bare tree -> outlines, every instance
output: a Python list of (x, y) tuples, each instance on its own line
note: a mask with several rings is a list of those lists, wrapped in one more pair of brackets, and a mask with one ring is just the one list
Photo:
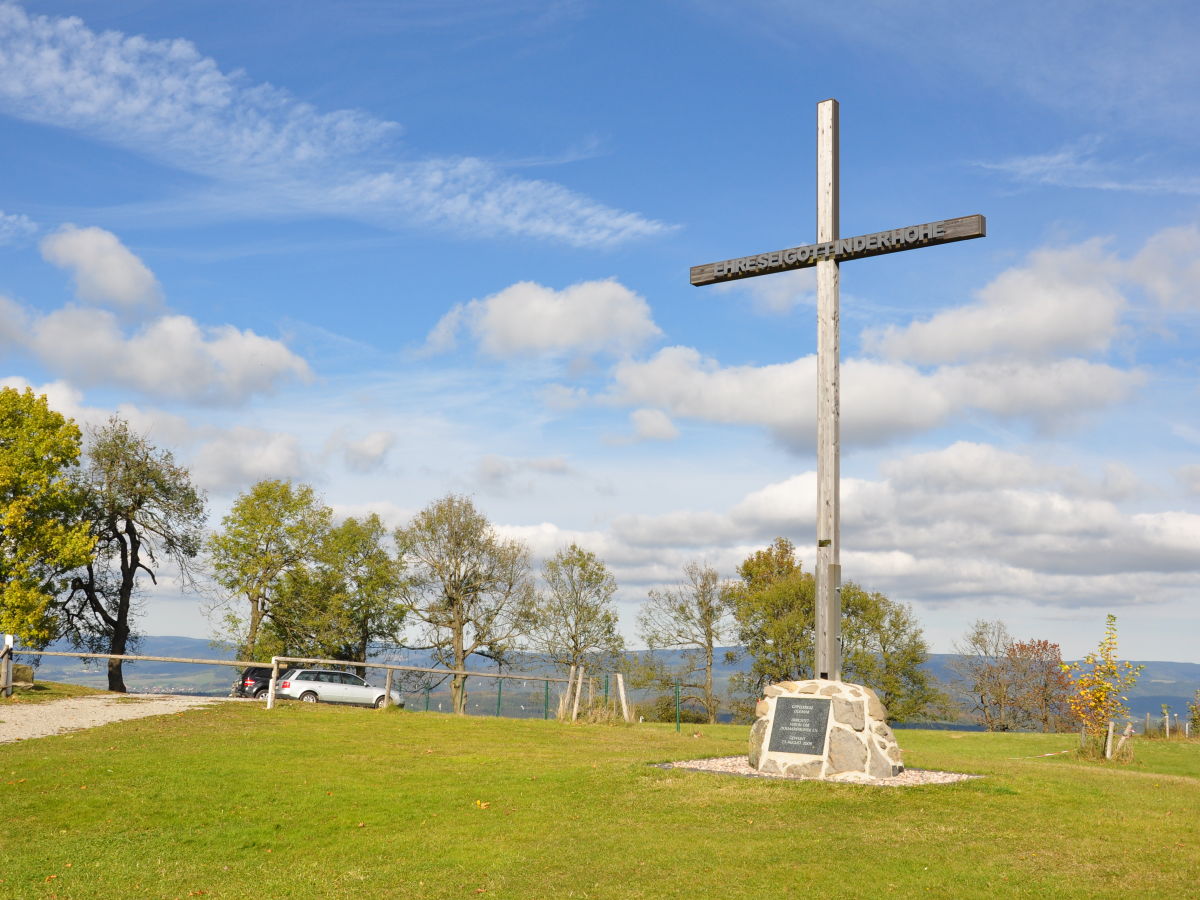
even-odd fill
[(612, 599), (617, 589), (616, 580), (604, 562), (595, 554), (573, 544), (560, 550), (543, 565), (542, 573), (547, 589), (538, 605), (537, 616), (528, 637), (529, 648), (545, 655), (559, 668), (568, 670), (590, 660), (610, 659), (624, 651), (624, 641), (617, 629), (618, 619)]
[(683, 567), (684, 581), (676, 586), (661, 590), (651, 590), (639, 616), (640, 633), (651, 651), (670, 648), (684, 650), (684, 663), (677, 671), (660, 675), (658, 680), (665, 683), (672, 677), (678, 677), (685, 699), (702, 704), (710, 723), (715, 722), (720, 702), (713, 689), (713, 668), (715, 648), (722, 645), (732, 634), (732, 620), (728, 606), (722, 597), (718, 573), (712, 567), (693, 560)]
[(1014, 688), (1012, 672), (1008, 660), (1008, 651), (1013, 642), (1003, 621), (977, 620), (961, 640), (954, 644), (954, 651), (960, 657), (951, 665), (959, 678), (958, 686), (972, 701), (974, 711), (979, 714), (988, 731), (1006, 731), (1014, 727)]
[[(521, 542), (501, 540), (469, 498), (450, 494), (419, 511), (407, 527), (396, 530), (396, 542), (408, 568), (403, 593), (412, 617), (422, 625), (421, 649), (432, 649), (436, 661), (451, 668), (463, 670), (472, 654), (499, 661), (531, 627), (534, 610), (534, 594), (528, 549)], [(466, 702), (465, 677), (455, 674), (450, 681), (455, 713), (464, 714)]]

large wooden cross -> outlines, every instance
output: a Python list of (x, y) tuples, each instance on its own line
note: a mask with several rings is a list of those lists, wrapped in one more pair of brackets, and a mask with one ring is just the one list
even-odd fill
[(816, 266), (818, 296), (817, 457), (818, 482), (817, 513), (815, 675), (821, 679), (841, 680), (840, 524), (839, 369), (839, 262), (986, 236), (986, 223), (982, 214), (916, 225), (842, 239), (839, 234), (839, 105), (833, 98), (817, 104), (817, 243), (710, 263), (690, 268), (692, 285), (700, 286)]

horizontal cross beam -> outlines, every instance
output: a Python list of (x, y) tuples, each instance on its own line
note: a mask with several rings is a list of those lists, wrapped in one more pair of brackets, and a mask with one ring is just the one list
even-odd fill
[(821, 260), (845, 261), (986, 236), (986, 221), (983, 215), (972, 215), (803, 246), (700, 265), (690, 268), (690, 281), (693, 286), (701, 286), (814, 266)]

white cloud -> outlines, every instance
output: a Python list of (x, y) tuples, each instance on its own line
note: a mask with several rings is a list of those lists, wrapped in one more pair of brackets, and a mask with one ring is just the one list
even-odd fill
[(272, 390), (284, 381), (310, 379), (309, 366), (280, 342), (229, 326), (204, 328), (187, 316), (172, 315), (154, 319), (130, 334), (125, 334), (114, 315), (106, 310), (67, 307), (33, 320), (29, 327), (29, 347), (45, 365), (83, 386), (113, 384), (131, 387), (147, 395), (207, 403), (240, 402), (252, 394)]
[(387, 456), (396, 441), (396, 436), (393, 432), (381, 430), (373, 432), (358, 440), (345, 440), (342, 444), (342, 454), (346, 465), (352, 472), (367, 473), (377, 471), (384, 465)]
[(79, 228), (69, 224), (42, 239), (40, 246), (43, 258), (54, 265), (71, 271), (75, 281), (77, 295), (81, 300), (130, 310), (155, 306), (162, 300), (162, 291), (157, 279), (139, 258), (125, 247), (114, 234), (98, 227)]
[(1146, 383), (1146, 374), (1079, 359), (1065, 359), (1042, 365), (1019, 362), (1002, 362), (939, 368), (930, 378), (954, 410), (974, 409), (1004, 418), (1027, 418), (1043, 429), (1052, 429), (1058, 424), (1068, 424), (1081, 415), (1125, 402), (1135, 390)]
[(639, 409), (630, 412), (630, 421), (634, 431), (634, 439), (639, 440), (670, 441), (676, 439), (679, 435), (679, 430), (665, 413), (657, 409)]
[[(1134, 601), (1158, 585), (1175, 597), (1183, 584), (1200, 587), (1195, 568), (1195, 547), (1200, 545), (1200, 515), (1175, 511), (1130, 514), (1091, 493), (1106, 478), (986, 445), (965, 443), (892, 461), (879, 480), (844, 478), (842, 495), (843, 563), (845, 577), (907, 600), (942, 603), (977, 597), (1032, 603), (1041, 607), (1074, 607)], [(797, 539), (799, 556), (811, 564), (808, 540), (815, 526), (816, 474), (808, 471), (752, 492), (726, 512), (682, 511), (616, 518), (604, 538), (610, 552), (621, 545), (620, 557), (640, 564), (644, 551), (657, 552), (670, 559), (699, 555), (728, 559), (782, 535)]]
[(30, 316), (27, 310), (20, 304), (3, 295), (0, 295), (0, 347), (19, 346), (25, 341)]
[[(1100, 622), (1104, 611), (1134, 606), (1171, 613), (1191, 602), (1200, 586), (1194, 548), (1200, 545), (1200, 515), (1178, 511), (1131, 511), (1102, 496), (1113, 475), (1104, 463), (1088, 470), (1046, 458), (1044, 450), (1017, 452), (985, 444), (961, 442), (940, 449), (891, 459), (878, 477), (842, 479), (842, 576), (901, 601), (916, 603), (919, 618), (941, 632), (942, 650), (975, 619), (984, 615), (1047, 630), (1041, 636), (1075, 646), (1075, 625), (1064, 631), (1060, 620)], [(582, 531), (550, 523), (497, 526), (503, 535), (524, 540), (540, 560), (572, 540), (602, 556), (619, 582), (622, 613), (629, 625), (646, 589), (676, 582), (684, 563), (698, 558), (714, 565), (723, 577), (732, 577), (743, 558), (780, 535), (793, 539), (805, 568), (812, 570), (816, 473), (806, 471), (748, 492), (741, 500), (717, 509), (668, 509), (658, 514), (618, 515), (605, 525)]]
[[(940, 367), (927, 374), (908, 365), (853, 359), (843, 365), (841, 375), (842, 436), (847, 444), (879, 444), (902, 435), (938, 427), (957, 414), (973, 410), (1008, 419), (1027, 419), (1044, 429), (1067, 423), (1084, 413), (1122, 402), (1145, 380), (1142, 374), (1073, 358), (1044, 365), (1014, 362)], [(622, 361), (615, 367), (610, 402), (655, 407), (675, 416), (727, 424), (765, 426), (781, 441), (794, 449), (810, 450), (815, 439), (815, 356), (784, 364), (722, 367), (690, 347), (669, 347), (645, 361)]]
[(128, 422), (134, 432), (145, 436), (154, 445), (172, 450), (187, 465), (196, 484), (206, 490), (222, 493), (243, 489), (262, 478), (301, 478), (309, 473), (311, 466), (298, 437), (292, 434), (234, 425), (228, 427), (195, 422), (164, 410), (124, 403), (112, 408), (87, 405), (82, 390), (61, 379), (36, 386), (18, 375), (0, 379), (0, 387), (31, 388), (38, 394), (44, 394), (51, 408), (76, 422), (84, 431), (105, 424), (114, 414)]
[(16, 3), (0, 3), (0, 110), (19, 118), (79, 132), (213, 180), (228, 209), (252, 207), (257, 214), (327, 215), (353, 218), (386, 226), (432, 224), (477, 232), (508, 232), (580, 245), (602, 245), (662, 233), (668, 226), (632, 213), (609, 208), (554, 183), (513, 177), (484, 159), (460, 158), (400, 161), (395, 143), (400, 126), (351, 109), (324, 113), (267, 83), (254, 84), (241, 72), (227, 73), (186, 39), (155, 40), (114, 31), (94, 32), (79, 19), (29, 15)]
[(899, 327), (866, 330), (863, 334), (864, 349), (892, 360), (929, 364), (1002, 357), (1046, 359), (1064, 352), (1090, 353), (1106, 350), (1116, 333), (1125, 301), (1114, 282), (1119, 269), (1115, 261), (1103, 252), (1102, 242), (1091, 241), (1073, 248), (1035, 251), (1026, 265), (1006, 271), (980, 291), (977, 303), (944, 311), (925, 321)]
[(540, 458), (514, 458), (491, 454), (481, 457), (475, 471), (475, 480), (486, 492), (502, 495), (513, 493), (531, 493), (534, 489), (534, 480), (542, 476), (560, 477), (576, 474), (567, 462), (560, 457)]
[(531, 282), (520, 282), (486, 298), (455, 306), (437, 324), (428, 336), (427, 347), (434, 352), (453, 347), (457, 333), (464, 329), (470, 332), (483, 352), (495, 357), (506, 358), (532, 354), (552, 357), (603, 352), (618, 354), (633, 350), (662, 333), (653, 321), (648, 304), (643, 298), (614, 279), (577, 283), (559, 291)]
[(191, 457), (190, 467), (193, 476), (199, 485), (216, 492), (231, 492), (242, 489), (262, 479), (303, 479), (309, 471), (309, 463), (299, 440), (295, 435), (238, 426), (211, 434)]
[(1143, 248), (1129, 263), (1127, 269), (1128, 277), (1138, 283), (1166, 309), (1200, 309), (1200, 230), (1194, 225), (1166, 228), (1149, 239)]
[(37, 225), (33, 220), (22, 214), (11, 214), (0, 210), (0, 246), (16, 243), (36, 233)]
[(114, 414), (127, 421), (136, 433), (146, 435), (153, 444), (172, 448), (189, 445), (196, 440), (196, 430), (184, 417), (158, 409), (141, 407), (128, 403), (122, 403), (113, 408), (96, 407), (85, 403), (84, 394), (79, 388), (61, 379), (37, 385), (20, 376), (11, 376), (0, 380), (0, 386), (11, 387), (20, 390), (31, 388), (36, 394), (45, 395), (51, 408), (74, 421), (83, 429), (102, 425)]
[(1177, 470), (1177, 476), (1179, 480), (1184, 486), (1187, 491), (1196, 495), (1200, 495), (1200, 464), (1194, 464), (1181, 467)]
[(1101, 141), (1095, 137), (1089, 137), (1048, 153), (1034, 154), (978, 164), (983, 168), (1007, 174), (1017, 181), (1029, 184), (1135, 193), (1193, 195), (1200, 194), (1200, 179), (1193, 175), (1130, 175), (1145, 169), (1145, 165), (1132, 161), (1102, 160), (1097, 154)]

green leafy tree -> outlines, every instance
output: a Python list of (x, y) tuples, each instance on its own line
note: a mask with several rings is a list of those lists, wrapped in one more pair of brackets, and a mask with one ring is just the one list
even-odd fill
[[(114, 417), (91, 434), (81, 483), (87, 497), (87, 513), (95, 543), (94, 556), (72, 577), (69, 594), (62, 608), (65, 632), (75, 645), (99, 652), (125, 655), (134, 639), (132, 615), (142, 573), (157, 585), (156, 569), (168, 564), (178, 571), (186, 585), (191, 579), (191, 562), (200, 550), (206, 513), (204, 495), (193, 486), (187, 469), (175, 462), (172, 452), (154, 447), (142, 436), (135, 434), (124, 420)], [(125, 692), (121, 660), (108, 660), (108, 690)]]
[(86, 564), (96, 543), (84, 515), (85, 499), (73, 474), (77, 471), (82, 437), (76, 424), (50, 408), (46, 396), (4, 387), (0, 392), (0, 632), (17, 634), (24, 644), (41, 649), (56, 636), (58, 629), (55, 600), (67, 584), (66, 573)]
[[(457, 670), (463, 670), (473, 654), (500, 661), (532, 627), (535, 614), (535, 594), (528, 549), (521, 542), (501, 539), (468, 497), (451, 494), (434, 502), (419, 512), (406, 527), (397, 530), (394, 537), (407, 566), (403, 592), (405, 603), (420, 628), (419, 649), (430, 649), (438, 663)], [(451, 688), (454, 712), (464, 714), (466, 706), (465, 675), (452, 675)]]
[(721, 594), (719, 575), (711, 566), (693, 560), (683, 567), (684, 580), (680, 584), (660, 590), (651, 590), (638, 618), (639, 631), (651, 652), (662, 649), (683, 650), (683, 663), (676, 668), (651, 667), (651, 678), (640, 677), (639, 682), (652, 681), (665, 688), (678, 678), (684, 703), (698, 703), (704, 710), (709, 723), (716, 721), (720, 700), (714, 689), (714, 657), (716, 649), (728, 640), (732, 633), (729, 609)]
[(531, 650), (545, 655), (558, 667), (566, 671), (584, 664), (601, 665), (624, 652), (624, 641), (618, 630), (618, 618), (612, 599), (618, 587), (615, 578), (604, 562), (596, 554), (573, 544), (560, 550), (543, 565), (542, 574), (546, 589), (539, 601), (536, 618), (526, 639)]
[(274, 655), (305, 656), (365, 661), (371, 642), (397, 639), (404, 621), (405, 608), (399, 600), (403, 582), (400, 563), (391, 548), (391, 537), (377, 514), (360, 519), (350, 518), (326, 532), (312, 559), (288, 570), (275, 593), (270, 616), (260, 633), (260, 649), (270, 650)]
[(847, 582), (841, 589), (843, 616), (843, 679), (864, 684), (876, 691), (893, 721), (904, 721), (918, 718), (944, 703), (944, 696), (934, 685), (924, 666), (929, 657), (927, 642), (910, 606), (895, 602), (878, 592), (867, 592), (853, 582)]
[(245, 659), (269, 659), (272, 647), (265, 644), (260, 646), (264, 619), (271, 615), (272, 605), (289, 575), (311, 565), (319, 553), (331, 527), (332, 511), (320, 501), (310, 486), (285, 480), (262, 480), (238, 497), (222, 521), (222, 528), (209, 539), (207, 547), (210, 567), (215, 580), (229, 594), (214, 609), (224, 633)]
[[(736, 622), (737, 637), (751, 663), (749, 672), (732, 680), (733, 687), (756, 699), (768, 683), (814, 677), (815, 581), (796, 558), (794, 544), (780, 536), (769, 547), (753, 552), (738, 568), (739, 579), (725, 586), (724, 595)], [(911, 607), (894, 602), (879, 592), (869, 592), (850, 581), (841, 587), (843, 654), (843, 679), (863, 683), (877, 692), (893, 720), (916, 718), (946, 701), (932, 683), (923, 667), (928, 658), (928, 647)]]
[(1200, 735), (1200, 689), (1197, 689), (1192, 700), (1188, 704), (1188, 708), (1190, 723), (1190, 729)]
[(814, 653), (815, 603), (815, 583), (812, 575), (803, 571), (801, 564), (796, 558), (794, 544), (780, 536), (768, 547), (754, 552), (738, 566), (739, 579), (725, 586), (725, 597), (735, 621), (737, 640), (750, 660), (749, 673), (734, 677), (733, 686), (742, 693), (757, 698), (766, 685), (781, 681), (812, 677)]

